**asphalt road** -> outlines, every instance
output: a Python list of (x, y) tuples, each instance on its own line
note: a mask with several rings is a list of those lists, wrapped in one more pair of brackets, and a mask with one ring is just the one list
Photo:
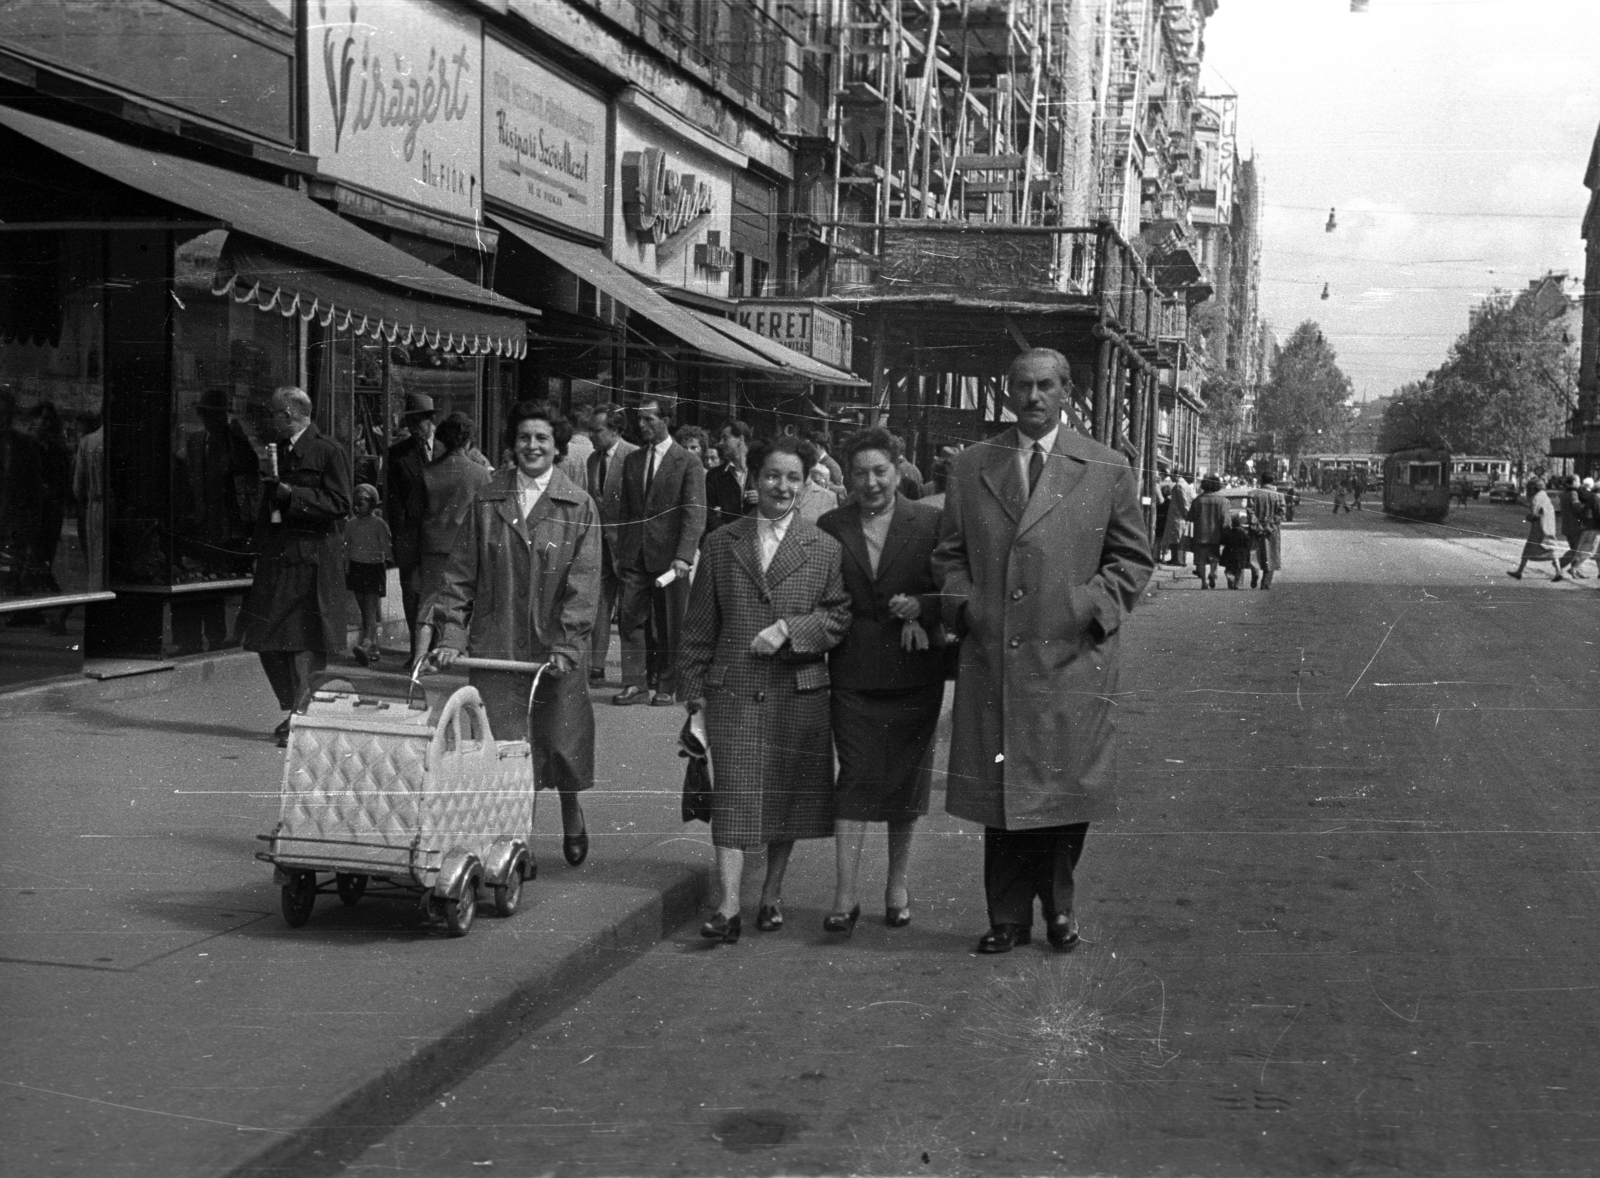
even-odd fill
[[(937, 812), (924, 821), (913, 872), (914, 925), (891, 932), (871, 906), (852, 940), (828, 939), (818, 927), (830, 897), (831, 847), (803, 844), (790, 877), (788, 929), (708, 950), (689, 925), (494, 1060), (349, 1166), (360, 1174), (1519, 1174), (1600, 1173), (1600, 1000), (1595, 726), (1600, 710), (1600, 597), (1592, 586), (1508, 580), (1518, 545), (1474, 530), (1311, 511), (1287, 529), (1284, 570), (1271, 593), (1200, 591), (1194, 579), (1166, 569), (1127, 631), (1120, 817), (1093, 830), (1080, 874), (1084, 946), (1071, 957), (1049, 957), (1037, 946), (998, 958), (970, 953), (982, 925), (979, 833)], [(863, 895), (875, 897), (883, 866), (881, 837), (870, 844)]]

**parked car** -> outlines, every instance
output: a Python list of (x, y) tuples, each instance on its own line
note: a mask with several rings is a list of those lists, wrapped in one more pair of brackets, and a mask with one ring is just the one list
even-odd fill
[(1520, 494), (1515, 484), (1505, 481), (1494, 483), (1489, 492), (1490, 502), (1505, 503), (1517, 503), (1520, 499)]

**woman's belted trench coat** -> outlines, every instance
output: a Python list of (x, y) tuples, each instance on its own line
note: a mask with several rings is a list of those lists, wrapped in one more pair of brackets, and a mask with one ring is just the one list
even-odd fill
[(527, 702), (532, 677), (512, 673), (473, 671), (470, 679), (483, 695), (496, 738), (517, 739), (526, 734), (533, 746), (538, 786), (566, 791), (584, 790), (593, 784), (594, 721), (588, 688), (588, 652), (599, 592), (600, 536), (598, 512), (590, 497), (557, 468), (526, 521), (520, 517), (515, 467), (506, 467), (476, 492), (436, 590), (422, 605), (419, 620), (437, 627), (439, 644), (482, 657), (541, 662), (562, 653), (573, 666), (563, 678), (545, 677), (530, 711)]

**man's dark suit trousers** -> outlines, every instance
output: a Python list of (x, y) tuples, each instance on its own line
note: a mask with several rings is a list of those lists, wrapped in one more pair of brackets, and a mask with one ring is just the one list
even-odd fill
[(1014, 831), (986, 826), (984, 841), (984, 878), (990, 925), (1009, 924), (1030, 927), (1033, 922), (1033, 901), (1037, 895), (1046, 921), (1056, 914), (1073, 914), (1074, 870), (1082, 851), (1090, 823), (1079, 823)]

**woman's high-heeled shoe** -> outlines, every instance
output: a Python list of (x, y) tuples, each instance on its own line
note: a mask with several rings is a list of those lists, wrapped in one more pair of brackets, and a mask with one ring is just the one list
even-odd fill
[(770, 905), (761, 905), (757, 918), (756, 926), (759, 931), (766, 932), (778, 931), (783, 927), (784, 917), (780, 901)]
[(727, 944), (735, 944), (739, 940), (741, 932), (741, 915), (737, 913), (730, 917), (717, 913), (701, 927), (700, 933), (703, 938)]
[(589, 851), (589, 838), (588, 833), (586, 828), (576, 835), (570, 836), (563, 836), (562, 845), (563, 856), (568, 865), (572, 867), (578, 867), (585, 861)]
[(902, 907), (886, 906), (884, 922), (888, 928), (905, 928), (911, 923), (911, 908), (907, 905)]
[(828, 933), (850, 935), (858, 922), (861, 910), (857, 903), (848, 914), (840, 913), (833, 913), (825, 917), (823, 923), (823, 930)]

